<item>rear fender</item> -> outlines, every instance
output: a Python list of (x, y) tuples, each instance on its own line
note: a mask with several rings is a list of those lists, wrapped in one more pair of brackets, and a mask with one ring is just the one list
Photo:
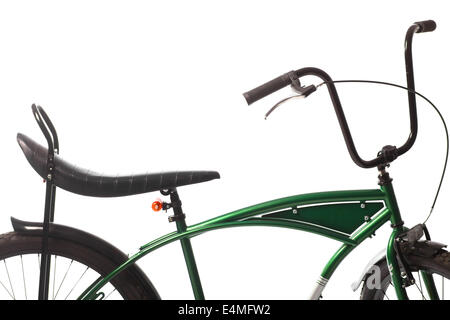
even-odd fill
[[(62, 225), (51, 223), (49, 227), (49, 237), (75, 242), (80, 244), (86, 247), (101, 253), (111, 259), (118, 266), (128, 260), (128, 256), (116, 247), (102, 239), (90, 233), (74, 228)], [(11, 221), (14, 231), (20, 233), (27, 233), (32, 235), (41, 236), (43, 231), (43, 223), (24, 221), (11, 217)], [(133, 264), (128, 267), (140, 281), (151, 299), (160, 299), (160, 296), (151, 282), (142, 270), (135, 264)]]

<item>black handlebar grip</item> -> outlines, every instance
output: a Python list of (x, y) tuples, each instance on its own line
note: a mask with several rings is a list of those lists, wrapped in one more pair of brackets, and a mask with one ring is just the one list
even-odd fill
[(290, 74), (293, 71), (282, 75), (258, 87), (243, 94), (248, 104), (248, 105), (261, 99), (268, 95), (277, 91), (291, 84)]
[(419, 29), (415, 32), (419, 33), (426, 32), (431, 32), (435, 30), (436, 28), (436, 22), (432, 20), (429, 20), (425, 21), (415, 22), (415, 24), (419, 26)]

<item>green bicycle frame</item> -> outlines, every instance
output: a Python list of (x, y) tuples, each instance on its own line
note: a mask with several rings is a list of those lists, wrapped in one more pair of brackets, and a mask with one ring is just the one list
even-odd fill
[(99, 290), (122, 271), (143, 257), (157, 249), (175, 241), (180, 240), (195, 299), (205, 299), (192, 248), (190, 238), (212, 230), (236, 227), (254, 226), (279, 227), (312, 232), (344, 243), (331, 258), (322, 271), (316, 287), (311, 295), (311, 299), (319, 299), (326, 284), (338, 266), (349, 253), (389, 220), (394, 229), (387, 245), (386, 258), (398, 299), (407, 299), (406, 290), (402, 287), (403, 282), (393, 246), (396, 236), (404, 230), (394, 191), (390, 181), (379, 189), (365, 190), (338, 191), (314, 193), (291, 196), (262, 203), (241, 209), (191, 226), (186, 226), (184, 219), (176, 221), (177, 231), (163, 236), (142, 246), (138, 252), (109, 274), (93, 283), (78, 299), (94, 299), (101, 298), (103, 294)]

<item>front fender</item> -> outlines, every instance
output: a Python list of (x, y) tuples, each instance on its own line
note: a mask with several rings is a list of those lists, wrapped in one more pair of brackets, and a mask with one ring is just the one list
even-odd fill
[(359, 277), (351, 285), (352, 290), (354, 291), (358, 290), (358, 289), (365, 277), (367, 273), (371, 270), (373, 266), (384, 259), (385, 259), (386, 254), (386, 249), (383, 249), (377, 254), (373, 257), (365, 267)]
[[(441, 243), (428, 240), (422, 240), (416, 242), (411, 248), (406, 241), (401, 247), (402, 252), (408, 264), (416, 265), (425, 258), (425, 259), (433, 256), (441, 249), (448, 246)], [(352, 290), (355, 291), (359, 288), (367, 273), (371, 270), (373, 266), (381, 261), (386, 259), (386, 249), (384, 249), (372, 258), (363, 270), (359, 277), (351, 285)]]

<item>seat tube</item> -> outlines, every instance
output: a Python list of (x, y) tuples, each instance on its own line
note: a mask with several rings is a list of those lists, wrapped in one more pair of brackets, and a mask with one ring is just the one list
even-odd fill
[(391, 211), (391, 224), (393, 231), (388, 242), (386, 255), (388, 267), (398, 300), (407, 300), (408, 298), (403, 282), (394, 244), (397, 239), (398, 235), (404, 231), (403, 223), (393, 187), (392, 184), (392, 180), (387, 172), (383, 168), (380, 172), (379, 180), (380, 180), (381, 189), (385, 194), (386, 207)]
[[(203, 300), (205, 299), (202, 286), (193, 251), (190, 239), (186, 237), (181, 239), (180, 240), (181, 245), (189, 276), (194, 296), (196, 300)], [(171, 201), (173, 208), (174, 214), (175, 215), (171, 217), (171, 221), (175, 221), (176, 223), (178, 233), (182, 233), (186, 231), (187, 228), (185, 220), (185, 216), (182, 211), (181, 202), (178, 195), (176, 190), (172, 190), (170, 194)]]

